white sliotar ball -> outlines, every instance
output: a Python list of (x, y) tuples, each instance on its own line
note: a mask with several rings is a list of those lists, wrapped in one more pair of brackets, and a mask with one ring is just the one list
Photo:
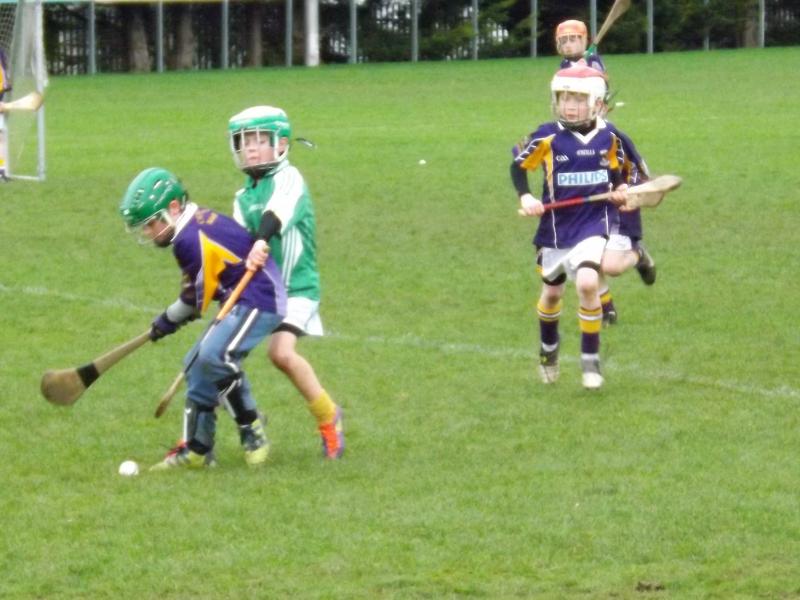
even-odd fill
[(420, 159), (418, 162), (419, 165), (424, 165), (426, 164), (426, 160), (424, 159)]
[(118, 471), (120, 475), (125, 476), (133, 476), (138, 475), (139, 471), (138, 464), (134, 461), (130, 460), (126, 460), (120, 464)]

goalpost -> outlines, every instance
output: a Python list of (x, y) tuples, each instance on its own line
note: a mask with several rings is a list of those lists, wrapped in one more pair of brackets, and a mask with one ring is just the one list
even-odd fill
[[(6, 53), (8, 74), (12, 89), (4, 94), (1, 102), (6, 103), (21, 99), (33, 93), (44, 95), (47, 79), (43, 42), (43, 17), (42, 0), (0, 0), (0, 47)], [(4, 113), (0, 118), (5, 123), (0, 123), (0, 162), (4, 162), (6, 174), (9, 178), (45, 181), (45, 114), (43, 105), (33, 109), (24, 106)]]

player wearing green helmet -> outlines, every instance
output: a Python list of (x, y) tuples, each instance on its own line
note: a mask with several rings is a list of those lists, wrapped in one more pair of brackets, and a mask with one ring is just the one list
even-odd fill
[[(120, 208), (120, 212), (128, 230), (137, 233), (140, 241), (149, 241), (143, 230), (147, 224), (157, 219), (163, 220), (170, 225), (174, 225), (169, 209), (170, 204), (174, 199), (183, 209), (188, 199), (188, 194), (179, 180), (171, 173), (165, 169), (157, 167), (152, 167), (142, 171), (133, 179), (129, 185)], [(169, 239), (156, 238), (152, 240), (156, 245), (167, 247), (170, 243)]]
[[(184, 417), (184, 439), (164, 460), (153, 466), (152, 470), (168, 470), (174, 467), (198, 468), (213, 465), (216, 424), (216, 407), (221, 401), (229, 407), (238, 425), (246, 462), (253, 466), (263, 464), (267, 459), (269, 448), (264, 426), (241, 364), (249, 352), (281, 322), (286, 310), (286, 293), (277, 265), (271, 259), (255, 272), (227, 315), (210, 326), (186, 356), (184, 363), (187, 386)], [(246, 257), (252, 246), (252, 237), (231, 218), (189, 201), (186, 189), (172, 173), (162, 168), (149, 168), (138, 174), (128, 186), (119, 209), (127, 228), (137, 232), (142, 240), (151, 241), (162, 248), (171, 247), (182, 274), (181, 290), (177, 299), (152, 321), (150, 336), (153, 341), (176, 332), (184, 323), (202, 314), (213, 300), (225, 302), (246, 272)]]
[[(286, 114), (282, 109), (269, 106), (257, 106), (246, 109), (231, 118), (228, 125), (230, 145), (234, 160), (237, 167), (251, 177), (258, 178), (273, 174), (282, 166), (287, 159), (290, 147), (292, 131), (290, 123)], [(258, 144), (266, 143), (275, 149), (273, 156), (257, 161), (247, 161), (246, 138), (248, 136), (254, 138)]]
[(288, 296), (286, 317), (270, 338), (269, 356), (274, 365), (286, 374), (307, 402), (308, 409), (316, 419), (321, 437), (324, 457), (338, 459), (344, 450), (342, 412), (321, 385), (312, 366), (296, 349), (297, 339), (305, 335), (323, 335), (323, 329), (319, 312), (320, 298), (320, 282), (316, 253), (316, 225), (311, 197), (302, 175), (288, 160), (292, 130), (288, 117), (282, 109), (270, 106), (254, 106), (234, 115), (228, 122), (230, 146), (236, 166), (247, 175), (244, 187), (236, 193), (233, 210), (235, 220), (246, 227), (256, 240), (248, 257), (250, 266), (262, 265), (268, 251), (280, 267)]

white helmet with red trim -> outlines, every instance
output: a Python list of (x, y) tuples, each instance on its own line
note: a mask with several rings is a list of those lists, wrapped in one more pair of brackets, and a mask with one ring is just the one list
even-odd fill
[[(551, 101), (554, 116), (566, 126), (570, 128), (585, 126), (592, 122), (600, 114), (607, 88), (605, 74), (582, 63), (557, 71), (551, 82)], [(558, 104), (559, 94), (565, 92), (587, 95), (588, 105), (588, 114), (586, 119), (574, 120), (567, 120), (560, 112)]]

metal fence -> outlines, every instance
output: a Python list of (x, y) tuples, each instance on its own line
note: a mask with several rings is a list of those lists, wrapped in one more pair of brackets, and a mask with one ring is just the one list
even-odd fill
[[(132, 1), (67, 3), (50, 1), (45, 6), (45, 42), (49, 72), (57, 75), (142, 70), (233, 68), (264, 65), (304, 64), (304, 2), (288, 0), (133, 3)], [(614, 1), (610, 0), (584, 0), (580, 2), (537, 0), (498, 1), (494, 0), (321, 0), (319, 7), (319, 47), (322, 62), (370, 62), (467, 59), (534, 56), (553, 53), (552, 33), (557, 22), (572, 17), (584, 19), (594, 32)], [(753, 0), (749, 3), (726, 0), (649, 0), (635, 2), (604, 40), (603, 51), (610, 53), (800, 44), (800, 3), (796, 0)]]

